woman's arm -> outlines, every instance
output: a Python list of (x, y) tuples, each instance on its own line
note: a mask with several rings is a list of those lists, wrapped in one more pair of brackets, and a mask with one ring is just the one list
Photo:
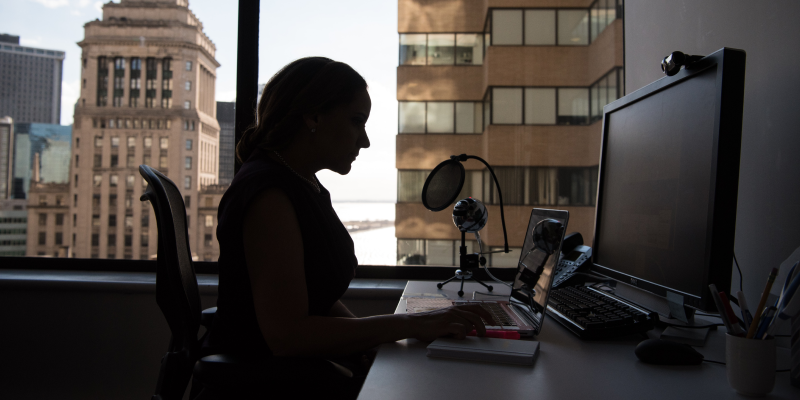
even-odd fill
[(303, 246), (301, 233), (294, 208), (285, 193), (278, 189), (268, 189), (260, 194), (251, 204), (245, 214), (243, 231), (246, 263), (250, 278), (256, 314), (261, 331), (273, 354), (280, 356), (327, 356), (344, 355), (371, 348), (379, 344), (412, 337), (424, 340), (432, 340), (438, 337), (448, 335), (463, 337), (473, 328), (483, 335), (486, 330), (480, 318), (491, 321), (491, 315), (479, 306), (462, 306), (426, 313), (407, 315), (389, 315), (361, 318), (349, 318), (308, 315), (308, 301), (304, 270)]
[(331, 308), (328, 314), (329, 317), (338, 317), (353, 318), (357, 317), (340, 301), (342, 300), (337, 300)]

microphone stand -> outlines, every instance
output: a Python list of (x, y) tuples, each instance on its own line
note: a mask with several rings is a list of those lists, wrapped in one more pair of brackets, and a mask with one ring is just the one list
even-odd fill
[(491, 292), (494, 288), (473, 276), (474, 271), (478, 269), (479, 265), (485, 265), (486, 259), (477, 253), (467, 254), (467, 249), (465, 239), (466, 232), (461, 230), (460, 263), (460, 269), (456, 270), (456, 274), (452, 277), (445, 281), (437, 284), (437, 288), (441, 289), (446, 284), (456, 279), (460, 279), (461, 283), (460, 289), (458, 292), (459, 297), (463, 297), (464, 293), (463, 288), (465, 280), (471, 279), (485, 287)]

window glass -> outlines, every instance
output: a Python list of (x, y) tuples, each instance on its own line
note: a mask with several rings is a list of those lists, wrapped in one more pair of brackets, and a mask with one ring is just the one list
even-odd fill
[(192, 150), (193, 142), (193, 140), (191, 139), (186, 139), (185, 146), (186, 150)]
[(552, 88), (525, 88), (525, 124), (556, 124), (556, 89)]
[(167, 156), (159, 156), (159, 168), (163, 170), (168, 168), (168, 160)]
[(152, 146), (152, 138), (150, 137), (145, 137), (143, 140), (144, 147), (147, 148), (151, 148)]
[(93, 176), (93, 180), (94, 186), (100, 186), (102, 182), (102, 175), (98, 174), (96, 174)]
[(397, 265), (426, 265), (425, 248), (425, 239), (405, 239), (397, 238)]
[(450, 102), (427, 102), (427, 109), (426, 117), (427, 125), (427, 133), (454, 133), (454, 103)]
[(133, 187), (135, 183), (135, 176), (133, 175), (128, 175), (126, 179), (126, 187), (130, 189), (133, 188)]
[(190, 91), (191, 89), (191, 81), (186, 81), (185, 84), (185, 89), (186, 91)]
[(211, 215), (205, 215), (205, 227), (213, 227), (213, 216)]
[(408, 202), (417, 202), (421, 203), (421, 195), (422, 189), (430, 171), (424, 170), (398, 170), (397, 203)]
[[(455, 102), (456, 118), (456, 133), (476, 133), (476, 117), (475, 119), (476, 110), (474, 104), (476, 103), (468, 102)], [(480, 111), (477, 112), (480, 116)]]
[(483, 62), (483, 34), (456, 34), (456, 65), (481, 65)]
[(426, 61), (426, 34), (400, 34), (400, 65), (425, 65)]
[(607, 75), (605, 79), (606, 80), (608, 93), (607, 94), (607, 103), (610, 103), (620, 97), (617, 90), (617, 80), (616, 71), (613, 71)]
[(556, 14), (555, 10), (525, 10), (525, 45), (556, 45)]
[(492, 11), (492, 45), (523, 45), (523, 17), (522, 10), (498, 10), (496, 9)]
[(118, 175), (116, 174), (111, 174), (109, 178), (109, 185), (112, 186), (117, 186), (118, 184)]
[(192, 157), (185, 157), (185, 169), (190, 170), (192, 167)]
[(160, 140), (160, 148), (163, 149), (168, 149), (169, 141), (170, 140), (166, 137), (161, 137)]
[(426, 265), (438, 265), (449, 266), (454, 265), (454, 250), (455, 248), (453, 240), (427, 240)]
[(425, 102), (399, 102), (399, 133), (425, 133)]
[(558, 88), (558, 114), (557, 123), (566, 125), (583, 124), (588, 123), (589, 99), (589, 92), (588, 88)]
[(427, 57), (427, 65), (453, 65), (455, 61), (454, 53), (455, 49), (455, 34), (428, 34), (427, 43), (427, 48), (428, 52)]
[[(509, 253), (492, 253), (491, 256), (490, 266), (497, 268), (517, 268), (520, 256), (521, 248), (515, 248), (509, 247), (510, 250), (513, 250)], [(504, 247), (492, 247), (490, 251), (497, 251), (504, 250)]]
[(130, 148), (134, 148), (136, 144), (136, 138), (132, 136), (128, 136), (130, 137), (127, 137), (127, 147)]
[(192, 61), (186, 61), (185, 66), (185, 70), (187, 71), (191, 71), (192, 69)]
[(558, 45), (587, 45), (589, 40), (588, 35), (588, 10), (566, 10), (562, 9), (558, 11)]
[(185, 176), (184, 181), (184, 189), (191, 189), (191, 183), (192, 179), (191, 176)]
[(493, 101), (492, 105), (493, 109), (492, 124), (522, 124), (522, 88), (493, 88)]

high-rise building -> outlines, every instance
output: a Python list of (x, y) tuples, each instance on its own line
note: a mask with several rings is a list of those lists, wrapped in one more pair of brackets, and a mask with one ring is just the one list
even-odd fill
[(14, 130), (13, 119), (9, 117), (2, 117), (0, 120), (0, 200), (11, 199), (11, 190), (13, 182), (13, 168), (14, 140)]
[[(509, 244), (516, 252), (487, 255), (490, 267), (515, 267), (532, 207), (564, 209), (571, 213), (567, 232), (580, 232), (587, 243), (592, 241), (603, 106), (623, 95), (623, 42), (622, 0), (578, 0), (561, 3), (543, 0), (445, 0), (421, 4), (413, 0), (398, 0), (399, 64), (397, 69), (398, 133), (396, 140), (396, 165), (398, 172), (398, 194), (396, 212), (398, 264), (457, 265), (460, 233), (452, 224), (450, 209), (432, 214), (421, 205), (421, 190), (428, 175), (437, 164), (456, 154), (478, 155), (493, 166), (502, 190)], [(498, 194), (485, 166), (476, 160), (465, 162), (466, 178), (460, 198), (472, 196), (486, 203), (490, 222), (481, 232), (484, 250), (498, 250), (503, 244)], [(476, 251), (475, 241), (471, 241), (469, 252)]]
[(219, 162), (219, 185), (230, 185), (233, 179), (234, 174), (235, 156), (235, 135), (234, 131), (235, 125), (235, 102), (221, 102), (217, 101), (217, 117), (220, 127)]
[(61, 110), (62, 72), (63, 62), (65, 55), (64, 51), (42, 49), (19, 45), (19, 36), (0, 34), (0, 103), (0, 116), (10, 116), (16, 123), (37, 123), (60, 124)]
[[(32, 182), (66, 184), (69, 180), (69, 170), (70, 166), (72, 126), (34, 123), (15, 123), (14, 128), (14, 151), (12, 155), (12, 162), (13, 166), (11, 190), (13, 199), (27, 199)], [(39, 179), (33, 179), (33, 174), (38, 168), (39, 174)]]
[(67, 183), (42, 183), (35, 181), (31, 184), (27, 205), (27, 233), (26, 254), (30, 256), (71, 257), (72, 244), (77, 240), (77, 232), (70, 228), (75, 221), (70, 219), (70, 207), (68, 202), (69, 188)]
[[(162, 172), (178, 185), (184, 196), (190, 232), (198, 223), (198, 195), (203, 188), (218, 184), (220, 127), (216, 119), (215, 78), (219, 64), (215, 58), (216, 45), (204, 34), (202, 24), (189, 8), (187, 0), (122, 0), (118, 3), (103, 4), (103, 19), (85, 23), (85, 39), (78, 43), (81, 48), (81, 92), (74, 116), (73, 146), (69, 186), (68, 222), (72, 257), (148, 259), (156, 255), (157, 228), (151, 205), (138, 201), (146, 186), (138, 171), (139, 164), (146, 164)], [(204, 254), (204, 238), (190, 233), (190, 245), (194, 254)]]
[(0, 257), (5, 256), (23, 256), (26, 254), (27, 220), (26, 201), (21, 199), (4, 200), (0, 199)]

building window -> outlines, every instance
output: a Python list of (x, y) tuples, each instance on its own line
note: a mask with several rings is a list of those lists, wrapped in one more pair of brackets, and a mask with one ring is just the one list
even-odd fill
[(492, 28), (491, 35), (492, 45), (523, 45), (523, 14), (522, 10), (502, 10), (496, 9), (491, 11), (491, 24)]
[(95, 208), (99, 208), (100, 206), (101, 195), (99, 194), (93, 194), (92, 199), (92, 207)]
[(136, 167), (135, 156), (132, 154), (128, 154), (127, 157), (127, 167), (131, 168)]
[(166, 137), (161, 137), (160, 140), (160, 149), (168, 149), (169, 143), (169, 139)]
[(399, 102), (399, 133), (409, 133), (464, 134), (483, 133), (483, 103), (477, 102)]
[(111, 227), (115, 227), (117, 226), (116, 215), (112, 214), (108, 216), (108, 226)]
[(589, 121), (589, 88), (558, 88), (558, 111), (557, 124), (568, 125), (587, 124)]
[(101, 168), (102, 166), (102, 155), (100, 154), (95, 154), (94, 157), (94, 168)]
[(185, 89), (186, 91), (190, 91), (192, 86), (192, 82), (190, 81), (186, 81), (185, 84)]
[(191, 101), (186, 100), (185, 102), (184, 100), (184, 109), (190, 109), (191, 107)]
[(126, 215), (124, 220), (124, 224), (125, 228), (133, 228), (133, 216), (131, 215)]
[(192, 69), (192, 61), (186, 61), (185, 64), (185, 70), (187, 71), (191, 71)]
[[(109, 247), (116, 247), (117, 243), (116, 234), (108, 234), (107, 237), (108, 240), (107, 245)], [(109, 258), (114, 258), (114, 254), (113, 256), (110, 252), (109, 254)]]
[(186, 139), (185, 145), (185, 149), (188, 150), (192, 150), (193, 144), (193, 140), (191, 139)]
[(205, 199), (205, 207), (213, 207), (213, 197), (211, 196), (207, 196)]
[(213, 227), (213, 216), (211, 215), (205, 215), (205, 227)]
[(46, 232), (39, 232), (38, 235), (38, 244), (41, 245), (46, 245)]
[(75, 227), (77, 226), (77, 214), (73, 214), (72, 222), (72, 226)]
[(185, 157), (185, 169), (190, 170), (192, 167), (192, 157)]
[(143, 156), (143, 164), (149, 166), (151, 163), (151, 156), (146, 154), (144, 155)]
[(101, 136), (95, 136), (94, 141), (94, 146), (97, 148), (102, 148), (103, 143), (102, 138)]
[(173, 79), (171, 67), (171, 58), (166, 58), (162, 60), (162, 99), (161, 108), (172, 108), (172, 103)]
[(163, 170), (168, 168), (168, 160), (166, 156), (160, 156), (159, 159), (159, 168)]
[(192, 179), (191, 176), (185, 176), (184, 183), (184, 189), (191, 189), (191, 183)]
[(75, 167), (78, 168), (79, 166), (79, 155), (75, 155)]
[(116, 174), (111, 174), (109, 180), (109, 185), (113, 187), (116, 187), (118, 184), (118, 175)]
[(143, 213), (141, 219), (141, 226), (144, 227), (149, 227), (149, 215), (146, 211), (144, 212)]
[(127, 139), (127, 148), (130, 149), (134, 149), (136, 146), (136, 137), (132, 136), (128, 136)]
[(99, 234), (92, 234), (91, 237), (91, 246), (99, 246)]
[(144, 137), (143, 140), (143, 145), (145, 146), (143, 147), (148, 149), (152, 147), (152, 138), (150, 137)]
[(47, 224), (47, 214), (45, 213), (40, 213), (38, 216), (38, 222), (39, 226), (46, 226)]
[(92, 226), (98, 227), (101, 225), (100, 220), (100, 215), (95, 214), (95, 215), (92, 216)]
[(400, 34), (400, 65), (483, 65), (483, 52), (484, 46), (482, 33), (437, 33), (423, 34)]
[(118, 165), (118, 155), (114, 154), (112, 154), (110, 158), (110, 167), (117, 167)]
[(132, 246), (132, 235), (124, 235), (124, 246), (128, 247)]
[(525, 123), (537, 125), (552, 125), (556, 124), (556, 89), (552, 88), (526, 88), (524, 101), (525, 105)]
[(207, 247), (211, 247), (212, 245), (213, 238), (212, 234), (204, 234), (204, 246)]
[(65, 214), (61, 213), (57, 213), (59, 214), (56, 214), (55, 225), (58, 226), (63, 226), (64, 224), (64, 218)]
[(562, 9), (558, 11), (558, 31), (557, 35), (558, 39), (558, 44), (563, 46), (578, 45), (589, 45), (589, 12), (586, 10), (568, 10)]
[(56, 232), (55, 235), (54, 240), (55, 238), (54, 243), (56, 245), (62, 245), (63, 243), (63, 233), (61, 232)]
[(96, 174), (93, 176), (93, 180), (94, 186), (101, 186), (102, 182), (102, 175), (100, 174)]
[(141, 241), (140, 245), (143, 247), (148, 247), (149, 243), (149, 235), (146, 234), (142, 234), (140, 240)]
[(525, 22), (525, 45), (556, 45), (556, 14), (555, 10), (525, 10), (524, 20)]
[(132, 189), (134, 185), (135, 181), (135, 176), (133, 175), (128, 175), (126, 178), (126, 186), (128, 189)]
[(101, 107), (107, 105), (108, 89), (108, 62), (106, 57), (98, 57), (97, 92), (97, 98), (96, 105)]
[(129, 98), (129, 106), (133, 108), (138, 107), (138, 100), (140, 96), (141, 86), (141, 58), (132, 58), (131, 61), (130, 79)]
[(156, 96), (157, 89), (156, 79), (157, 81), (157, 60), (154, 58), (146, 58), (146, 74), (145, 97), (145, 108), (153, 108)]
[(190, 208), (191, 206), (191, 197), (190, 195), (186, 195), (184, 198), (184, 203), (186, 208)]

